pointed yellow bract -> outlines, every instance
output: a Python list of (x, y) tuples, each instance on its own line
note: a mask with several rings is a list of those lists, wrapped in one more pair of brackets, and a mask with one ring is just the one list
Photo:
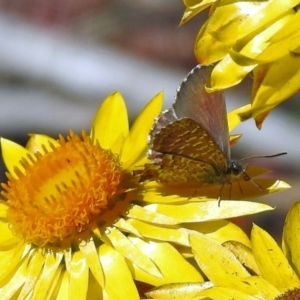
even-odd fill
[(261, 276), (272, 284), (276, 287), (282, 292), (284, 292), (289, 289), (291, 290), (300, 286), (300, 281), (284, 254), (272, 237), (266, 232), (258, 227), (254, 225), (251, 235), (252, 247), (254, 257), (257, 263), (261, 273)]
[(210, 91), (225, 89), (240, 83), (251, 71), (253, 75), (253, 86), (251, 98), (251, 108), (246, 112), (241, 112), (240, 117), (242, 121), (252, 117), (256, 120), (256, 124), (260, 128), (269, 111), (298, 91), (300, 87), (300, 75), (299, 71), (300, 61), (299, 55), (300, 43), (300, 12), (297, 8), (300, 4), (299, 0), (280, 1), (276, 0), (262, 1), (205, 1), (195, 0), (193, 1), (184, 1), (186, 10), (181, 21), (181, 25), (211, 4), (210, 16), (200, 30), (195, 43), (195, 55), (200, 64), (207, 65), (212, 63), (216, 64), (212, 74)]
[(300, 259), (299, 255), (300, 239), (300, 228), (299, 224), (300, 208), (300, 201), (297, 201), (290, 209), (285, 222), (283, 233), (283, 249), (286, 256), (291, 263), (297, 271), (298, 275), (300, 270)]
[[(104, 244), (105, 245), (100, 246), (98, 255), (99, 255), (105, 276), (105, 282), (104, 291), (107, 296), (108, 294), (110, 299), (122, 299), (125, 295), (126, 299), (138, 300), (139, 296), (134, 284), (132, 280), (132, 276), (129, 269), (125, 259), (120, 253), (108, 245)], [(120, 284), (119, 288), (116, 288), (115, 282), (116, 278)]]
[(202, 297), (207, 297), (211, 299), (228, 299), (229, 295), (235, 299), (283, 299), (292, 293), (298, 295), (300, 283), (299, 272), (299, 223), (300, 201), (298, 201), (292, 207), (288, 213), (283, 232), (283, 252), (272, 237), (265, 231), (254, 224), (251, 234), (251, 248), (231, 241), (224, 243), (221, 245), (214, 239), (206, 235), (195, 233), (190, 233), (190, 243), (199, 266), (205, 273), (210, 281), (190, 287), (191, 284), (187, 282), (180, 285), (167, 285), (155, 288), (153, 292), (146, 293), (150, 298), (159, 299), (174, 299), (184, 291), (184, 299), (202, 299)]
[(50, 144), (55, 145), (53, 146), (58, 147), (59, 145), (59, 143), (54, 139), (46, 135), (40, 134), (29, 134), (30, 137), (27, 143), (25, 148), (31, 152), (32, 153), (34, 153), (39, 152), (43, 154), (45, 153), (45, 149), (49, 151), (52, 151), (52, 148), (50, 146)]
[(85, 300), (86, 298), (88, 286), (88, 282), (89, 270), (87, 262), (81, 252), (75, 252), (72, 256), (72, 261), (71, 261), (69, 273), (70, 273), (70, 299), (74, 299)]
[(6, 139), (2, 138), (1, 139), (1, 148), (3, 160), (8, 171), (13, 177), (18, 178), (18, 177), (15, 172), (16, 167), (20, 169), (20, 170), (24, 170), (24, 168), (20, 162), (22, 158), (26, 158), (30, 153), (28, 150), (18, 144)]
[(120, 156), (121, 161), (125, 169), (135, 165), (143, 165), (145, 162), (147, 148), (146, 147), (148, 139), (148, 135), (153, 124), (154, 119), (161, 111), (163, 103), (163, 93), (159, 93), (148, 103), (136, 119), (131, 128), (131, 129), (124, 142)]
[(197, 14), (214, 3), (218, 1), (216, 0), (205, 0), (201, 1), (197, 0), (183, 0), (183, 1), (186, 6), (187, 7), (183, 17), (180, 24), (183, 24)]
[[(147, 282), (155, 286), (160, 285), (167, 283), (178, 282), (203, 282), (203, 279), (200, 273), (179, 254), (175, 247), (168, 243), (158, 242), (150, 241), (152, 242), (146, 242), (141, 239), (134, 237), (129, 237), (132, 243), (138, 247), (157, 265), (161, 272), (162, 277), (157, 277), (150, 274), (141, 269), (134, 264), (131, 265), (134, 271), (136, 280)], [(187, 281), (187, 277), (191, 278)]]
[(124, 141), (127, 136), (129, 131), (129, 127), (127, 111), (126, 107), (125, 102), (122, 96), (119, 92), (114, 92), (105, 99), (100, 106), (96, 114), (92, 123), (91, 130), (91, 137), (93, 141), (98, 141), (101, 147), (105, 149), (111, 149), (115, 153), (120, 154)]

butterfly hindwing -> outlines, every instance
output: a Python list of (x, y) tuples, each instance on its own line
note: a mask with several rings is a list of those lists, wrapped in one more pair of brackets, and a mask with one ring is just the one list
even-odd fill
[(158, 154), (157, 158), (157, 163), (153, 164), (146, 164), (145, 169), (141, 176), (141, 181), (150, 180), (154, 180), (158, 181), (162, 183), (189, 183), (198, 182), (206, 183), (211, 181), (211, 179), (215, 177), (215, 169), (210, 165), (201, 161), (194, 160), (183, 156), (170, 154), (164, 154), (162, 155)]
[(151, 150), (150, 157), (155, 164), (146, 164), (144, 174), (142, 180), (150, 179), (162, 182), (209, 182), (216, 177), (218, 173), (226, 173), (227, 167), (227, 160), (222, 152), (207, 132), (192, 119), (185, 118), (176, 121), (162, 128), (152, 137), (150, 145)]

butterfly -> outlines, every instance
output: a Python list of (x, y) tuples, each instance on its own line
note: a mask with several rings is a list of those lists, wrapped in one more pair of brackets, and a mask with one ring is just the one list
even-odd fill
[[(222, 92), (218, 91), (211, 93), (206, 92), (205, 86), (209, 85), (212, 66), (205, 67), (198, 65), (186, 77), (178, 89), (175, 101), (171, 108), (161, 114), (157, 119), (149, 135), (149, 152), (148, 156), (152, 162), (145, 165), (140, 177), (141, 182), (149, 180), (167, 184), (187, 183), (208, 184), (218, 184), (222, 186), (221, 190), (225, 184), (230, 184), (241, 177), (245, 180), (251, 180), (246, 171), (246, 166), (239, 161), (231, 159), (230, 142), (226, 106), (224, 96)], [(274, 155), (277, 156), (284, 153)]]

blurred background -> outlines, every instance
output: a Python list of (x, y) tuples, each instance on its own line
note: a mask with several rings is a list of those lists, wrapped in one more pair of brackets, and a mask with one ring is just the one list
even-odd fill
[[(197, 63), (194, 57), (193, 48), (197, 32), (207, 16), (207, 10), (183, 26), (178, 27), (184, 8), (182, 0), (133, 0), (129, 1), (115, 0), (64, 0), (0, 0), (0, 136), (4, 137), (25, 145), (29, 133), (43, 133), (56, 137), (60, 134), (67, 134), (70, 129), (79, 132), (83, 129), (88, 131), (95, 112), (103, 99), (109, 94), (117, 90), (121, 92), (127, 103), (131, 121), (148, 101), (159, 92), (163, 90), (165, 95), (165, 108), (169, 107), (173, 101), (178, 86), (186, 75)], [(252, 119), (240, 125), (235, 132), (242, 133), (243, 137), (233, 151), (234, 158), (277, 153), (287, 151), (288, 155), (276, 158), (255, 160), (256, 164), (273, 170), (272, 176), (289, 182), (294, 187), (288, 191), (267, 196), (260, 200), (277, 207), (275, 211), (244, 219), (244, 225), (248, 233), (253, 221), (275, 234), (279, 241), (287, 209), (299, 198), (300, 186), (298, 180), (300, 171), (299, 146), (299, 103), (297, 95), (273, 111), (265, 122), (261, 131), (257, 130)], [(226, 99), (228, 111), (249, 102), (251, 81), (249, 77), (239, 86), (226, 91)], [(0, 170), (1, 181), (5, 180), (3, 163)]]

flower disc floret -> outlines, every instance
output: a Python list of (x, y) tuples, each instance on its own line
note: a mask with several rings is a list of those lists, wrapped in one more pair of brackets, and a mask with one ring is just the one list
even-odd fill
[(62, 241), (71, 241), (81, 233), (90, 230), (101, 222), (101, 215), (114, 205), (114, 196), (118, 191), (118, 186), (122, 178), (122, 169), (118, 157), (109, 150), (102, 149), (98, 144), (94, 144), (84, 131), (81, 137), (71, 132), (67, 138), (59, 137), (59, 145), (55, 146), (49, 142), (49, 147), (43, 147), (43, 153), (37, 152), (23, 159), (21, 164), (25, 170), (15, 168), (16, 178), (8, 174), (9, 182), (2, 185), (4, 189), (2, 193), (7, 200), (8, 210), (7, 215), (11, 228), (15, 234), (22, 237), (29, 243), (39, 246), (52, 245), (59, 246)]

